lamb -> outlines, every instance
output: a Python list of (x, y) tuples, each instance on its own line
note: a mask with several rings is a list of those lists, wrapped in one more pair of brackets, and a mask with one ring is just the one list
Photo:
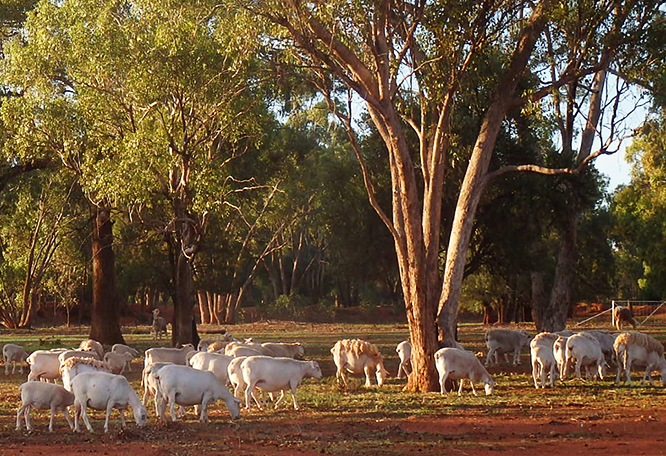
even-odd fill
[(75, 397), (74, 404), (76, 409), (74, 427), (75, 432), (79, 432), (79, 414), (83, 420), (90, 433), (94, 432), (87, 415), (87, 406), (99, 410), (106, 410), (106, 418), (103, 431), (107, 434), (109, 427), (109, 417), (112, 409), (119, 409), (121, 427), (125, 427), (124, 411), (129, 405), (132, 409), (137, 426), (144, 426), (147, 421), (147, 413), (138, 396), (124, 376), (101, 372), (85, 372), (76, 376), (72, 381), (72, 391)]
[(409, 376), (411, 372), (411, 367), (410, 363), (411, 355), (411, 344), (407, 341), (402, 341), (397, 345), (396, 350), (398, 354), (400, 361), (397, 374), (397, 378), (401, 378), (404, 371), (405, 376)]
[(622, 331), (622, 327), (623, 323), (627, 323), (631, 325), (635, 329), (638, 323), (633, 317), (631, 310), (627, 307), (621, 306), (614, 306), (613, 313), (613, 324), (617, 331)]
[(353, 374), (361, 374), (365, 373), (366, 380), (365, 385), (367, 387), (371, 386), (370, 374), (374, 371), (376, 376), (378, 386), (382, 386), (388, 374), (383, 364), (383, 358), (376, 346), (368, 342), (358, 339), (349, 340), (345, 339), (337, 342), (331, 350), (337, 369), (336, 376), (337, 380), (347, 386), (347, 382), (345, 376), (346, 371)]
[[(232, 418), (237, 419), (240, 415), (240, 401), (231, 395), (225, 386), (221, 385), (212, 372), (196, 370), (188, 366), (169, 365), (163, 367), (157, 372), (152, 374), (159, 386), (159, 394), (169, 403), (172, 420), (177, 421), (175, 409), (176, 404), (184, 406), (199, 405), (200, 421), (208, 423), (207, 405), (220, 399), (224, 401)], [(158, 414), (162, 419), (166, 421), (165, 411), (166, 403), (161, 401)]]
[(646, 376), (649, 380), (651, 385), (655, 386), (650, 373), (655, 370), (660, 372), (663, 384), (666, 385), (666, 360), (664, 360), (664, 348), (662, 343), (652, 337), (642, 333), (634, 332), (627, 332), (619, 335), (615, 340), (614, 349), (616, 354), (617, 364), (616, 385), (620, 386), (620, 381), (621, 369), (625, 370), (626, 381), (630, 386), (634, 385), (631, 381), (631, 367), (637, 365), (646, 367), (642, 382), (645, 382)]
[(58, 385), (42, 382), (28, 381), (19, 386), (22, 403), (17, 411), (16, 426), (18, 432), (21, 428), (21, 417), (23, 414), (26, 428), (29, 432), (33, 430), (30, 420), (30, 408), (45, 409), (50, 409), (49, 433), (53, 431), (53, 421), (56, 412), (60, 411), (68, 422), (70, 429), (74, 429), (74, 425), (66, 408), (73, 404), (75, 399), (73, 394), (62, 387)]
[(14, 375), (17, 363), (19, 364), (21, 375), (23, 372), (23, 362), (26, 362), (28, 355), (23, 347), (15, 344), (8, 343), (4, 345), (2, 351), (5, 368), (5, 375), (9, 375), (9, 363), (12, 362), (12, 373)]
[(129, 364), (133, 358), (133, 355), (130, 353), (120, 353), (108, 352), (104, 357), (104, 363), (107, 367), (110, 372), (116, 374), (123, 374), (125, 369)]
[(206, 370), (213, 373), (221, 384), (225, 385), (229, 382), (228, 373), (228, 367), (230, 363), (234, 358), (217, 353), (197, 352), (189, 361), (189, 365), (194, 368), (200, 370)]
[(299, 410), (296, 393), (297, 389), (304, 377), (309, 376), (319, 380), (323, 377), (320, 367), (316, 361), (304, 361), (283, 357), (276, 358), (261, 356), (249, 357), (242, 362), (241, 367), (244, 382), (246, 383), (245, 396), (246, 408), (251, 409), (251, 397), (255, 387), (267, 392), (281, 392), (280, 397), (275, 404), (276, 409), (284, 397), (285, 390), (290, 389), (292, 394), (294, 409)]
[(63, 386), (66, 390), (71, 391), (71, 382), (74, 377), (83, 372), (94, 372), (98, 371), (109, 372), (106, 364), (93, 358), (88, 358), (70, 357), (60, 364), (59, 371), (63, 382)]
[(560, 337), (556, 334), (546, 332), (542, 332), (535, 337), (530, 343), (530, 348), (532, 367), (532, 374), (535, 388), (539, 389), (537, 377), (541, 378), (541, 388), (545, 388), (547, 371), (550, 377), (550, 386), (553, 387), (556, 373), (557, 363), (554, 354), (553, 348), (555, 341)]
[(28, 375), (28, 381), (39, 380), (47, 381), (52, 380), (54, 381), (60, 377), (59, 369), (60, 365), (59, 358), (60, 352), (55, 352), (43, 350), (37, 350), (30, 355), (27, 359), (27, 362), (30, 367), (30, 372)]
[(103, 347), (101, 343), (93, 339), (88, 339), (81, 342), (79, 346), (79, 350), (84, 351), (92, 352), (96, 353), (98, 359), (101, 360), (104, 356), (104, 351)]
[(262, 343), (261, 346), (269, 350), (275, 356), (279, 357), (298, 358), (304, 356), (304, 346), (297, 342), (295, 343), (276, 343), (269, 342), (265, 343)]
[(464, 379), (468, 379), (471, 385), (473, 394), (477, 396), (473, 383), (475, 381), (483, 381), (486, 395), (492, 394), (494, 387), (494, 381), (474, 353), (456, 348), (442, 348), (435, 353), (435, 361), (439, 376), (441, 394), (446, 396), (445, 383), (447, 379), (457, 380), (461, 380), (457, 395), (461, 396), (463, 387)]
[(507, 362), (509, 353), (514, 353), (513, 365), (520, 365), (520, 353), (524, 345), (530, 342), (531, 337), (525, 330), (514, 330), (503, 328), (496, 328), (487, 330), (484, 337), (488, 348), (488, 352), (485, 364), (487, 366), (491, 364), (494, 354), (495, 364), (498, 364), (498, 354), (504, 354)]
[(590, 377), (590, 366), (594, 366), (598, 372), (600, 379), (604, 380), (604, 371), (606, 364), (604, 356), (599, 343), (595, 338), (589, 335), (579, 333), (569, 337), (566, 343), (566, 359), (567, 366), (572, 364), (576, 360), (575, 368), (576, 378), (581, 378), (581, 367), (586, 366), (587, 377)]
[(112, 354), (113, 353), (123, 354), (127, 353), (133, 356), (127, 361), (126, 366), (128, 372), (132, 372), (131, 365), (131, 360), (139, 356), (139, 351), (133, 348), (123, 344), (114, 344), (111, 349)]
[(170, 362), (174, 364), (185, 365), (187, 364), (187, 354), (195, 350), (193, 344), (186, 344), (179, 348), (165, 348), (161, 347), (151, 348), (145, 351), (144, 366), (148, 366), (151, 364), (158, 362)]
[(155, 309), (152, 311), (153, 315), (152, 329), (151, 332), (153, 335), (153, 340), (161, 339), (162, 335), (167, 336), (167, 323), (165, 319), (159, 316), (160, 311), (159, 309)]

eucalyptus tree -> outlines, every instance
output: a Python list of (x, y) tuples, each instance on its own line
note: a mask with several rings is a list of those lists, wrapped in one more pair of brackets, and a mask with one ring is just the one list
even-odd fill
[[(446, 343), (453, 343), (459, 297), (475, 215), (484, 187), (496, 176), (509, 170), (549, 171), (541, 165), (493, 170), (490, 166), (497, 138), (508, 112), (530, 106), (540, 107), (540, 101), (558, 94), (560, 88), (593, 75), (595, 83), (600, 85), (619, 45), (629, 47), (658, 10), (658, 2), (512, 2), (449, 2), (405, 1), (355, 2), (337, 1), (321, 3), (295, 1), (242, 3), (256, 17), (264, 17), (274, 28), (267, 32), (293, 55), (281, 61), (297, 63), (330, 102), (330, 108), (348, 128), (353, 146), (358, 143), (353, 124), (355, 105), (351, 96), (344, 110), (334, 97), (340, 87), (362, 99), (386, 146), (392, 185), (392, 207), (390, 216), (377, 202), (377, 195), (359, 148), (355, 147), (366, 184), (369, 200), (393, 236), (414, 352), (415, 375), (410, 376), (410, 388), (425, 390), (437, 387), (432, 356), (436, 348), (435, 316)], [(453, 116), (461, 92), (479, 89), (468, 84), (470, 76), (478, 72), (479, 63), (488, 57), (500, 62), (499, 68), (483, 78), (488, 95), (475, 142), (468, 159), (457, 153), (457, 138), (452, 134)], [(448, 244), (443, 278), (439, 272), (442, 191), (448, 168), (458, 159), (469, 162), (460, 192)], [(527, 68), (537, 81), (526, 92), (519, 87)], [(589, 116), (584, 144), (596, 132), (597, 114)], [(595, 156), (585, 151), (574, 165), (578, 171)], [(418, 137), (418, 147), (410, 149), (407, 130)], [(578, 37), (578, 44), (559, 37)], [(591, 93), (599, 93), (599, 85), (592, 85)], [(575, 91), (578, 101), (587, 94)]]
[(44, 120), (37, 116), (52, 112), (51, 127), (63, 126), (61, 146), (67, 154), (78, 145), (75, 165), (89, 198), (105, 210), (96, 213), (97, 226), (108, 228), (94, 237), (102, 241), (111, 242), (110, 208), (117, 207), (127, 212), (131, 218), (160, 233), (169, 257), (171, 292), (175, 308), (173, 345), (197, 341), (193, 315), (192, 263), (201, 248), (209, 215), (223, 204), (222, 197), (232, 186), (242, 186), (225, 174), (225, 166), (251, 147), (260, 131), (257, 125), (264, 115), (251, 88), (259, 82), (248, 77), (256, 41), (246, 34), (241, 34), (232, 13), (213, 2), (105, 2), (72, 0), (63, 2), (41, 2), (26, 24), (28, 32), (10, 48), (8, 61), (12, 83), (31, 91), (32, 105), (17, 109), (34, 129), (29, 134), (39, 137)]

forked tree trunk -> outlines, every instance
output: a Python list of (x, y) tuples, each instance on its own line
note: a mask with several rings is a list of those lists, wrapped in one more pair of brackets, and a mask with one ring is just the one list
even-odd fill
[(115, 259), (113, 248), (113, 235), (112, 231), (113, 223), (110, 218), (110, 210), (102, 207), (94, 207), (95, 215), (93, 219), (92, 254), (92, 292), (91, 327), (89, 337), (105, 345), (112, 345), (118, 343), (125, 343), (120, 327), (119, 312), (116, 290)]

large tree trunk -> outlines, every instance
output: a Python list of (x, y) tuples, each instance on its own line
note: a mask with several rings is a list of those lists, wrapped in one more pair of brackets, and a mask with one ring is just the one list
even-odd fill
[(125, 343), (120, 327), (116, 288), (115, 257), (113, 250), (113, 236), (112, 229), (113, 223), (110, 218), (110, 210), (102, 207), (94, 207), (95, 215), (93, 221), (92, 252), (92, 292), (91, 327), (89, 337), (105, 345), (112, 345), (118, 343)]
[(198, 295), (199, 308), (201, 324), (209, 324), (213, 322), (210, 316), (208, 302), (208, 293), (204, 291), (200, 290), (197, 295)]
[(543, 332), (543, 316), (548, 302), (544, 282), (544, 272), (533, 271), (530, 273), (531, 289), (531, 302), (532, 318), (536, 326), (537, 332)]

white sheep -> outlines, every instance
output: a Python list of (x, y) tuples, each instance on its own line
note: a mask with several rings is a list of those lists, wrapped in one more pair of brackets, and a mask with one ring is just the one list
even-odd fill
[(96, 360), (101, 361), (96, 352), (94, 351), (69, 350), (66, 350), (59, 353), (58, 359), (61, 366), (67, 359), (74, 357), (81, 358), (91, 358)]
[(4, 345), (2, 351), (5, 368), (5, 375), (9, 375), (9, 367), (10, 361), (12, 364), (12, 374), (16, 373), (15, 372), (16, 366), (18, 362), (20, 368), (20, 372), (23, 373), (23, 363), (27, 361), (28, 355), (23, 347), (15, 344), (8, 343)]
[(22, 384), (19, 387), (22, 403), (17, 411), (16, 426), (18, 432), (21, 428), (21, 417), (23, 416), (26, 428), (29, 432), (33, 430), (30, 420), (30, 408), (43, 409), (50, 409), (49, 433), (53, 431), (53, 422), (55, 413), (60, 411), (68, 422), (70, 429), (74, 429), (74, 425), (66, 408), (73, 404), (75, 399), (73, 394), (65, 389), (61, 386), (53, 384), (41, 382), (30, 381)]
[(492, 378), (475, 354), (469, 351), (456, 348), (442, 348), (435, 353), (435, 362), (439, 375), (440, 389), (441, 395), (446, 395), (445, 385), (446, 379), (456, 380), (460, 380), (460, 384), (457, 395), (461, 396), (463, 387), (464, 379), (468, 379), (471, 385), (473, 394), (477, 396), (473, 382), (480, 381), (484, 383), (486, 395), (492, 394), (495, 384)]
[(92, 352), (96, 353), (98, 359), (101, 360), (104, 356), (104, 349), (101, 343), (93, 339), (88, 339), (81, 342), (79, 346), (79, 350), (83, 351)]
[(295, 343), (278, 343), (269, 342), (265, 343), (262, 343), (261, 346), (269, 350), (273, 355), (271, 356), (294, 358), (298, 358), (304, 356), (305, 351), (303, 345), (297, 342)]
[(151, 364), (158, 362), (170, 362), (174, 364), (183, 365), (187, 364), (187, 354), (196, 350), (192, 344), (186, 344), (179, 348), (171, 348), (161, 347), (151, 348), (145, 351), (144, 366), (148, 366)]
[[(217, 351), (221, 348), (224, 348), (228, 343), (234, 341), (238, 342), (232, 335), (231, 333), (227, 332), (214, 339), (201, 339), (197, 347), (197, 351)], [(209, 346), (216, 343), (218, 343), (222, 346), (213, 350), (208, 350)]]
[(107, 434), (109, 427), (109, 419), (112, 408), (118, 409), (120, 415), (121, 427), (125, 426), (124, 410), (131, 406), (137, 426), (145, 426), (147, 419), (146, 410), (138, 396), (124, 376), (101, 372), (85, 372), (76, 376), (72, 381), (72, 391), (75, 397), (74, 404), (76, 410), (74, 428), (75, 432), (79, 432), (79, 414), (83, 420), (90, 433), (94, 432), (87, 415), (87, 407), (99, 410), (106, 410), (106, 417), (103, 431)]
[(60, 352), (56, 351), (56, 352), (44, 350), (37, 350), (30, 355), (27, 359), (30, 369), (28, 376), (28, 381), (39, 380), (47, 381), (51, 380), (54, 381), (60, 377), (59, 369), (60, 365), (59, 358)]
[(566, 363), (569, 367), (575, 360), (575, 368), (576, 378), (581, 378), (581, 367), (585, 366), (586, 370), (586, 377), (590, 378), (590, 367), (593, 366), (598, 373), (599, 378), (603, 381), (606, 362), (600, 345), (596, 338), (589, 335), (579, 333), (569, 337), (566, 343)]
[(397, 345), (396, 350), (398, 354), (400, 361), (397, 374), (397, 378), (401, 378), (404, 371), (405, 376), (409, 376), (411, 372), (411, 366), (410, 362), (411, 356), (411, 344), (407, 341), (402, 341)]
[(357, 339), (350, 340), (346, 339), (337, 342), (331, 350), (337, 369), (336, 374), (336, 379), (346, 387), (347, 385), (345, 374), (347, 372), (354, 374), (365, 374), (366, 379), (365, 386), (368, 387), (372, 385), (370, 378), (374, 371), (379, 386), (382, 386), (388, 374), (383, 364), (383, 358), (376, 346), (368, 342)]
[(276, 353), (269, 348), (265, 347), (261, 344), (251, 341), (251, 339), (246, 339), (244, 343), (238, 342), (230, 342), (225, 348), (224, 355), (235, 357), (244, 356), (276, 356)]
[(151, 332), (153, 335), (153, 340), (161, 339), (162, 335), (167, 336), (167, 322), (163, 317), (159, 316), (160, 310), (155, 308), (152, 313), (153, 313), (153, 319)]
[(553, 345), (553, 353), (558, 369), (558, 375), (563, 381), (566, 377), (568, 369), (566, 354), (566, 343), (569, 336), (565, 337), (558, 335), (558, 337), (555, 341)]
[(530, 342), (531, 338), (530, 334), (523, 330), (515, 330), (503, 328), (494, 328), (486, 331), (484, 337), (488, 351), (485, 366), (492, 364), (493, 356), (496, 365), (498, 362), (498, 354), (504, 354), (508, 363), (508, 353), (513, 353), (514, 357), (513, 362), (514, 366), (520, 364), (520, 353), (524, 345)]
[(234, 389), (234, 396), (239, 399), (244, 398), (244, 393), (246, 386), (245, 381), (244, 383), (241, 367), (242, 362), (248, 357), (238, 357), (232, 359), (229, 364), (227, 370), (228, 375), (228, 379)]
[(281, 357), (254, 356), (246, 358), (241, 365), (243, 379), (246, 384), (245, 395), (246, 408), (251, 409), (251, 397), (255, 387), (265, 392), (281, 392), (280, 397), (275, 404), (276, 409), (284, 397), (285, 390), (290, 390), (293, 398), (294, 409), (299, 410), (296, 393), (298, 388), (304, 377), (309, 376), (319, 380), (323, 377), (320, 367), (316, 361), (304, 361)]
[(158, 415), (166, 421), (165, 409), (167, 401), (170, 408), (171, 417), (173, 421), (178, 421), (175, 409), (176, 404), (183, 406), (199, 405), (200, 421), (208, 422), (207, 409), (208, 404), (222, 399), (226, 405), (232, 418), (237, 419), (240, 415), (240, 401), (231, 395), (225, 386), (221, 385), (212, 372), (196, 370), (188, 366), (170, 365), (163, 367), (151, 376), (157, 381), (159, 393), (163, 398), (160, 402)]
[(228, 367), (230, 363), (234, 358), (218, 353), (197, 352), (188, 362), (190, 366), (198, 370), (206, 370), (213, 373), (221, 384), (225, 385), (229, 382), (228, 373)]
[(124, 344), (114, 344), (111, 349), (112, 353), (124, 354), (126, 353), (131, 355), (132, 357), (126, 364), (126, 368), (128, 372), (132, 372), (131, 365), (131, 360), (139, 356), (140, 355), (139, 351), (131, 347)]
[(620, 386), (620, 380), (621, 372), (624, 368), (627, 383), (631, 386), (633, 386), (631, 379), (631, 368), (637, 366), (645, 366), (645, 372), (642, 381), (643, 384), (647, 377), (653, 387), (654, 385), (651, 374), (652, 371), (660, 371), (662, 382), (666, 386), (666, 360), (664, 360), (664, 348), (661, 342), (652, 337), (642, 333), (634, 332), (627, 332), (618, 335), (615, 341), (614, 348), (616, 354), (617, 364), (616, 385)]
[(105, 354), (103, 359), (104, 363), (107, 367), (110, 372), (116, 374), (123, 374), (125, 369), (129, 364), (133, 358), (133, 355), (130, 353), (118, 353), (110, 352)]
[(537, 378), (540, 377), (541, 381), (541, 388), (545, 388), (547, 374), (550, 378), (550, 386), (553, 387), (557, 368), (557, 362), (554, 355), (553, 345), (559, 336), (556, 334), (543, 332), (534, 337), (530, 343), (530, 351), (532, 366), (532, 374), (535, 388), (539, 389)]
[(607, 362), (615, 360), (614, 349), (614, 345), (615, 339), (618, 334), (612, 334), (602, 330), (586, 330), (579, 333), (580, 334), (586, 334), (591, 336), (595, 338), (598, 342)]
[(85, 372), (97, 372), (95, 371), (109, 372), (106, 364), (93, 358), (84, 358), (72, 357), (67, 359), (62, 363), (60, 365), (60, 374), (62, 378), (63, 386), (66, 390), (71, 391), (71, 381), (79, 374)]

